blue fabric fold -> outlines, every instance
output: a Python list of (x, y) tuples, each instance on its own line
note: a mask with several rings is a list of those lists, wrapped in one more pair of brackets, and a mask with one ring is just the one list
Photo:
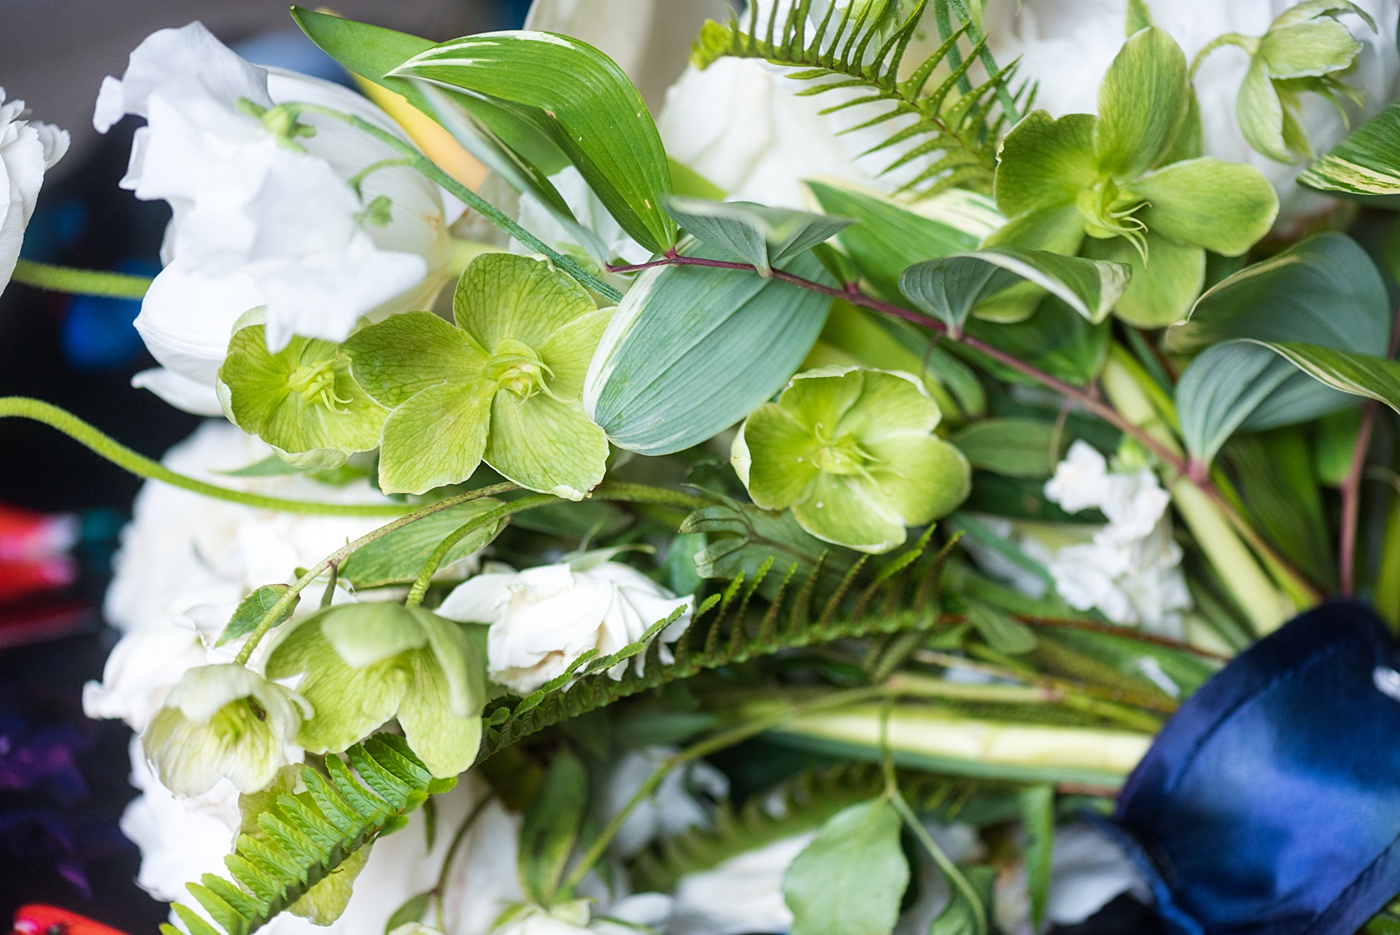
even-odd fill
[(1150, 877), (1161, 918), (1175, 935), (1351, 935), (1400, 892), (1400, 671), (1400, 648), (1375, 613), (1360, 602), (1335, 602), (1304, 613), (1236, 658), (1192, 696), (1166, 725), (1121, 792), (1111, 827)]

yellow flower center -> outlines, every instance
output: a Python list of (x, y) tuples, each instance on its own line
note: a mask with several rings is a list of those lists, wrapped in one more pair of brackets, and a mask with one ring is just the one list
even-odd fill
[(555, 399), (545, 380), (554, 376), (553, 371), (545, 364), (534, 350), (521, 342), (508, 338), (502, 340), (496, 347), (486, 366), (486, 377), (502, 390), (508, 391), (523, 399), (528, 399), (541, 392)]
[(291, 390), (299, 395), (306, 404), (311, 405), (320, 404), (337, 413), (347, 412), (343, 407), (349, 404), (351, 400), (337, 396), (335, 392), (336, 375), (333, 361), (327, 360), (316, 363), (301, 365), (287, 377), (287, 385)]

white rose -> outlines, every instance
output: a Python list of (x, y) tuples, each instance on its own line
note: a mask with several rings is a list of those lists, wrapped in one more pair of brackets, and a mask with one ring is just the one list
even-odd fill
[(19, 256), (24, 232), (33, 214), (45, 171), (53, 166), (68, 151), (69, 133), (44, 123), (25, 119), (25, 105), (21, 99), (6, 103), (4, 89), (0, 87), (0, 294), (9, 282)]
[[(524, 695), (565, 672), (572, 662), (592, 648), (605, 657), (641, 639), (649, 628), (681, 608), (684, 612), (658, 635), (663, 663), (672, 659), (664, 644), (674, 642), (689, 625), (694, 604), (693, 597), (678, 598), (630, 566), (586, 556), (570, 564), (540, 566), (520, 572), (499, 565), (457, 587), (436, 612), (451, 620), (490, 624), (487, 644), (491, 679)], [(615, 678), (621, 678), (625, 662), (608, 671)], [(645, 654), (635, 657), (640, 672)]]
[(89, 682), (84, 686), (82, 700), (85, 714), (92, 719), (123, 719), (135, 731), (140, 732), (162, 705), (167, 694), (187, 671), (207, 664), (233, 661), (235, 653), (227, 648), (215, 650), (208, 648), (193, 625), (181, 625), (182, 621), (172, 619), (167, 625), (161, 624), (143, 627), (125, 634), (112, 650), (105, 663), (102, 682)]
[(783, 897), (783, 879), (791, 863), (815, 836), (815, 831), (784, 839), (729, 859), (711, 870), (689, 874), (681, 878), (675, 890), (671, 921), (667, 929), (669, 935), (737, 935), (753, 932), (787, 932), (792, 926), (793, 916)]
[(138, 377), (138, 381), (179, 407), (211, 416), (221, 413), (213, 387), (235, 321), (252, 308), (266, 305), (269, 345), (279, 349), (294, 334), (341, 342), (362, 316), (377, 318), (425, 305), (441, 286), (450, 255), (449, 218), (438, 187), (403, 165), (375, 168), (352, 186), (358, 172), (402, 154), (334, 118), (312, 114), (299, 119), (316, 133), (284, 140), (250, 110), (289, 102), (312, 103), (357, 116), (402, 136), (388, 117), (359, 95), (323, 81), (253, 66), (219, 43), (199, 22), (182, 29), (155, 32), (134, 51), (123, 79), (105, 79), (93, 122), (103, 133), (126, 113), (145, 117), (148, 125), (136, 132), (129, 171), (122, 184), (143, 200), (166, 200), (175, 212), (163, 250), (166, 266), (145, 297), (136, 327), (163, 369)]
[[(1000, 65), (1021, 57), (1021, 76), (1038, 82), (1036, 106), (1055, 114), (1096, 112), (1098, 86), (1126, 36), (1127, 0), (988, 0), (983, 19), (991, 50)], [(1280, 223), (1284, 224), (1325, 207), (1329, 201), (1294, 184), (1300, 166), (1283, 165), (1253, 151), (1246, 142), (1236, 118), (1236, 99), (1249, 61), (1243, 51), (1232, 47), (1213, 51), (1195, 77), (1203, 124), (1206, 153), (1221, 159), (1252, 164), (1272, 180), (1281, 198)], [(1190, 61), (1205, 45), (1225, 33), (1262, 36), (1279, 14), (1298, 4), (1295, 0), (1148, 0), (1154, 22), (1174, 37)], [(1400, 56), (1396, 49), (1400, 0), (1357, 0), (1357, 5), (1372, 15), (1380, 31), (1375, 33), (1354, 15), (1344, 19), (1363, 48), (1354, 70), (1343, 79), (1366, 96), (1365, 118), (1374, 115), (1400, 92)], [(1304, 126), (1316, 152), (1332, 148), (1347, 133), (1344, 121), (1332, 105), (1312, 94), (1304, 96)]]

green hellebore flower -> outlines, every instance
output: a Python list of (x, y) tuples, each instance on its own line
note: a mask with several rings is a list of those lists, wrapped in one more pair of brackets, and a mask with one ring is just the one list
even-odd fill
[(1150, 26), (1126, 40), (1099, 89), (1099, 116), (1074, 114), (1055, 119), (1042, 110), (1031, 113), (1012, 130), (1003, 143), (995, 184), (996, 203), (1010, 221), (986, 240), (988, 245), (1011, 245), (1124, 263), (1132, 268), (1131, 280), (1114, 313), (1139, 327), (1160, 327), (1183, 320), (1204, 284), (1206, 250), (1229, 256), (1240, 256), (1269, 231), (1278, 213), (1278, 197), (1268, 180), (1254, 167), (1207, 158), (1190, 158), (1195, 141), (1194, 97), (1183, 53), (1169, 34)]
[(221, 778), (229, 778), (242, 793), (253, 793), (269, 785), (287, 760), (287, 750), (305, 719), (312, 718), (312, 706), (296, 693), (270, 681), (239, 664), (230, 663), (191, 668), (170, 691), (161, 710), (152, 718), (141, 737), (144, 753), (152, 761), (162, 784), (178, 795), (196, 795), (210, 790)]
[(462, 625), (419, 609), (385, 602), (334, 606), (295, 623), (269, 655), (266, 672), (277, 680), (305, 673), (298, 690), (315, 708), (317, 716), (303, 723), (296, 741), (314, 753), (340, 753), (396, 716), (413, 751), (437, 778), (455, 777), (473, 764), (480, 744), (486, 680), (484, 663)]
[(585, 374), (613, 310), (599, 310), (583, 287), (542, 261), (506, 254), (489, 254), (476, 258), (461, 277), (454, 299), (456, 327), (429, 313), (414, 312), (390, 317), (353, 335), (346, 344), (356, 380), (380, 403), (393, 409), (383, 427), (379, 479), (384, 492), (421, 494), (436, 487), (465, 481), (483, 460), (509, 480), (530, 489), (578, 501), (602, 479), (609, 450), (604, 431), (587, 418), (581, 402)]
[(906, 541), (906, 526), (923, 524), (952, 511), (970, 492), (970, 467), (962, 453), (933, 434), (942, 413), (918, 380), (906, 374), (874, 370), (829, 368), (796, 375), (777, 401), (756, 409), (747, 419), (733, 444), (732, 463), (757, 506), (774, 511), (791, 507), (795, 519), (808, 532), (820, 539), (870, 553), (886, 552)]

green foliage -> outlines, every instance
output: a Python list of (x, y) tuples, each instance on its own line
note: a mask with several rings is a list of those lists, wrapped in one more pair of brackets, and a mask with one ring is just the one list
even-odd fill
[[(456, 779), (436, 780), (400, 737), (380, 733), (347, 750), (348, 764), (338, 757), (326, 758), (324, 773), (308, 765), (300, 771), (306, 791), (297, 795), (283, 794), (258, 813), (255, 819), (265, 838), (240, 833), (232, 854), (225, 859), (230, 875), (228, 880), (208, 874), (188, 889), (220, 927), (216, 928), (188, 908), (177, 903), (172, 907), (191, 935), (249, 935), (291, 906), (381, 834), (399, 827), (407, 815), (422, 805), (430, 795), (450, 790)], [(180, 935), (174, 926), (162, 925), (165, 935)]]
[(749, 202), (729, 202), (672, 196), (666, 200), (667, 210), (688, 232), (703, 242), (736, 255), (744, 262), (755, 266), (762, 275), (771, 276), (773, 264), (801, 253), (831, 238), (853, 222), (846, 220), (789, 209), (769, 207)]
[(1035, 785), (1027, 788), (1020, 793), (1022, 823), (1026, 838), (1024, 857), (1031, 911), (1032, 929), (1039, 930), (1043, 922), (1049, 895), (1055, 816), (1055, 788), (1051, 785)]
[(416, 54), (388, 73), (484, 95), (506, 105), (507, 110), (524, 117), (563, 151), (623, 228), (643, 246), (662, 254), (676, 245), (676, 224), (663, 208), (663, 198), (672, 192), (670, 169), (660, 135), (641, 96), (619, 66), (593, 46), (566, 36), (527, 32), (498, 32), (452, 40)]
[(999, 139), (1006, 126), (1020, 117), (1015, 109), (1029, 100), (1031, 93), (1025, 85), (1012, 89), (1016, 66), (989, 67), (990, 76), (975, 88), (965, 81), (975, 60), (987, 61), (985, 38), (971, 43), (964, 57), (959, 43), (966, 43), (972, 27), (966, 22), (952, 32), (933, 54), (910, 70), (904, 60), (929, 2), (921, 0), (892, 29), (890, 23), (900, 10), (891, 0), (827, 5), (825, 14), (812, 24), (813, 0), (798, 0), (791, 4), (775, 4), (765, 22), (759, 23), (758, 5), (752, 3), (746, 25), (733, 16), (727, 24), (707, 23), (701, 32), (692, 61), (702, 68), (723, 57), (755, 58), (795, 69), (788, 77), (813, 83), (801, 93), (816, 96), (840, 89), (855, 89), (855, 98), (826, 109), (827, 113), (858, 104), (882, 105), (884, 110), (860, 127), (878, 126), (902, 116), (910, 116), (869, 154), (905, 147), (882, 171), (887, 173), (929, 156), (932, 161), (900, 189), (928, 196), (956, 187), (990, 193)]
[[(832, 302), (829, 297), (747, 271), (668, 265), (641, 273), (618, 307), (589, 368), (584, 391), (585, 410), (617, 446), (646, 455), (665, 455), (698, 445), (737, 422), (781, 389), (817, 341)], [(783, 263), (782, 270), (830, 286), (832, 282), (810, 251)], [(686, 251), (705, 258), (733, 261), (733, 254), (708, 248)]]
[(899, 915), (901, 899), (910, 879), (910, 868), (899, 843), (903, 819), (889, 798), (883, 795), (869, 801), (850, 806), (829, 819), (813, 841), (796, 857), (784, 876), (784, 898), (795, 916), (791, 930), (794, 935), (868, 935), (892, 932)]
[(748, 504), (729, 502), (696, 510), (684, 520), (680, 528), (681, 534), (699, 534), (705, 537), (705, 545), (694, 557), (693, 566), (702, 578), (731, 580), (742, 575), (753, 580), (767, 566), (791, 567), (794, 571), (791, 581), (765, 576), (759, 593), (772, 600), (786, 586), (801, 588), (813, 577), (821, 594), (834, 592), (856, 559), (845, 550), (834, 550), (802, 529), (790, 512), (773, 512)]
[(950, 436), (949, 441), (960, 449), (973, 467), (1009, 477), (1042, 480), (1052, 476), (1068, 440), (1052, 423), (1033, 419), (1009, 418), (991, 418), (976, 422)]
[[(413, 582), (440, 543), (452, 533), (484, 514), (502, 506), (502, 500), (483, 498), (428, 516), (378, 539), (354, 552), (339, 569), (339, 577), (358, 588), (365, 589)], [(497, 537), (508, 521), (502, 519), (473, 531), (449, 551), (441, 563), (444, 568), (482, 549)]]
[(525, 813), (521, 830), (518, 857), (519, 875), (525, 895), (530, 902), (547, 907), (553, 904), (570, 857), (579, 838), (588, 800), (587, 774), (580, 760), (569, 750), (558, 750), (552, 756), (542, 784)]
[(1400, 120), (1400, 103), (1393, 103), (1352, 133), (1328, 153), (1310, 165), (1298, 178), (1300, 184), (1325, 192), (1365, 197), (1400, 195)]
[(980, 900), (975, 905), (961, 888), (953, 887), (949, 903), (931, 924), (930, 935), (966, 935), (987, 930), (987, 917), (989, 909), (994, 903), (995, 868), (977, 866), (968, 868), (962, 872)]
[[(894, 560), (862, 587), (856, 584), (867, 561), (856, 562), (829, 598), (818, 600), (816, 573), (798, 588), (791, 585), (798, 572), (797, 564), (766, 563), (754, 577), (736, 576), (720, 594), (712, 595), (697, 608), (691, 624), (672, 646), (674, 662), (661, 662), (662, 647), (652, 638), (673, 621), (657, 621), (641, 639), (617, 653), (602, 657), (587, 652), (566, 672), (519, 702), (501, 702), (488, 712), (480, 759), (486, 758), (536, 732), (642, 692), (707, 671), (841, 639), (926, 629), (934, 625), (941, 572), (952, 546), (930, 553), (925, 538)], [(754, 600), (770, 573), (785, 582), (776, 597), (764, 607)], [(609, 668), (640, 655), (645, 660), (640, 673), (630, 666), (617, 681), (602, 674)]]

